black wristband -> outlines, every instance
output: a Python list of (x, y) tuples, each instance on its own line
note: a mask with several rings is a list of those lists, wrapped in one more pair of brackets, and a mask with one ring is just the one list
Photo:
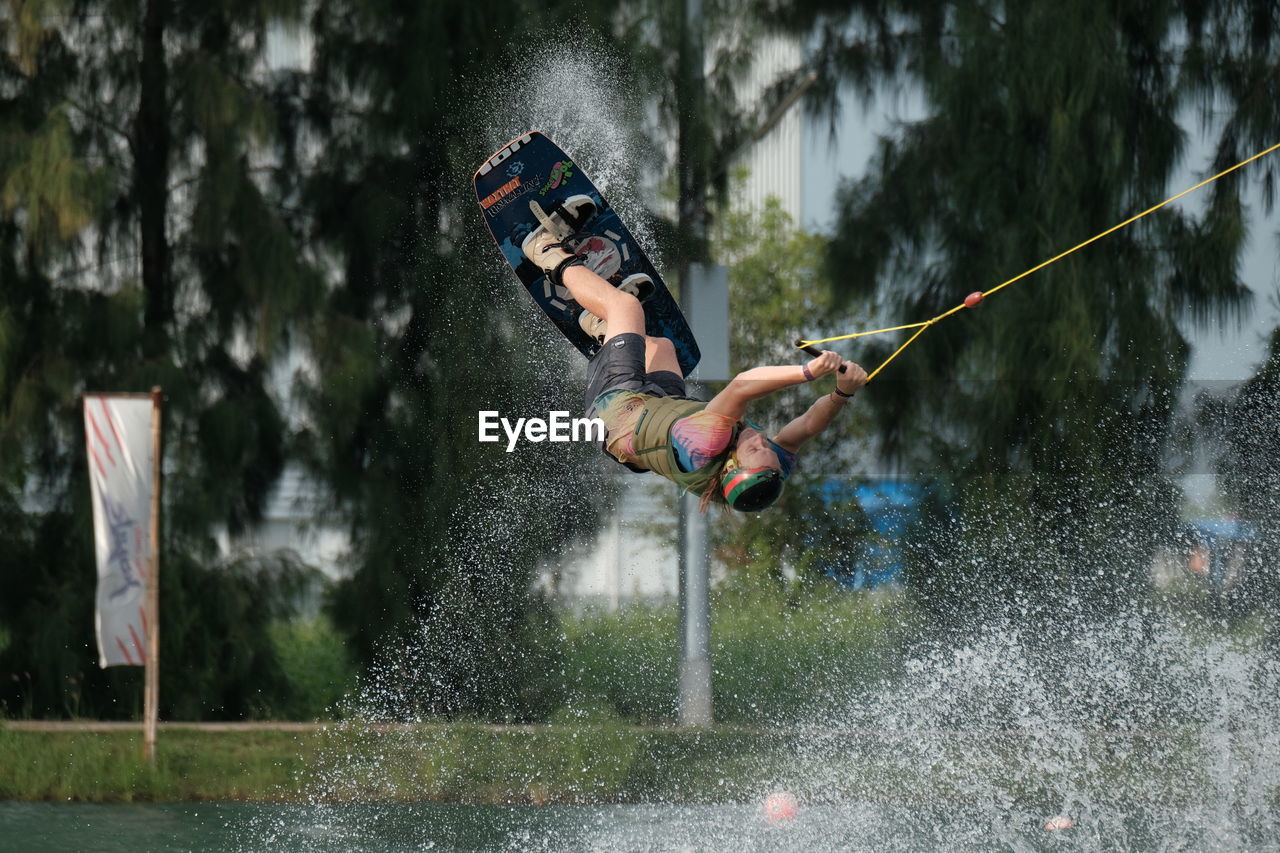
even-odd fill
[(846, 394), (837, 387), (833, 389), (834, 393), (843, 398), (848, 399), (852, 398), (856, 392)]
[(584, 259), (577, 254), (571, 253), (568, 257), (564, 259), (552, 270), (546, 275), (553, 285), (563, 286), (563, 276), (564, 272), (568, 267), (580, 265), (585, 265)]

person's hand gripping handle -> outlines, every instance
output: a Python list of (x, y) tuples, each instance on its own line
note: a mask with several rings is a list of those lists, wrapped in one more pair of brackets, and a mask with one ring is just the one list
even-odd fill
[(851, 361), (842, 361), (835, 352), (823, 351), (812, 345), (802, 346), (800, 341), (796, 341), (797, 347), (806, 353), (815, 357), (815, 361), (811, 362), (808, 367), (815, 377), (829, 373), (838, 368), (837, 389), (842, 396), (849, 397), (869, 381), (865, 370)]
[[(812, 345), (802, 346), (801, 341), (797, 340), (796, 343), (797, 348), (809, 355), (816, 357), (821, 357), (824, 351), (823, 351)], [(847, 366), (842, 364), (839, 368), (839, 372), (842, 373), (846, 372)]]

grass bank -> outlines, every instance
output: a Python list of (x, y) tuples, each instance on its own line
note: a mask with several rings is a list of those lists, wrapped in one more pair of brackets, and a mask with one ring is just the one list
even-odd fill
[(0, 727), (0, 800), (95, 802), (237, 800), (262, 801), (442, 801), (475, 803), (640, 801), (648, 799), (711, 802), (752, 796), (761, 776), (786, 760), (789, 738), (729, 728), (692, 732), (614, 724), (509, 726), (457, 723), (390, 726), (339, 724), (307, 731), (238, 728), (229, 730), (165, 729), (160, 734), (154, 769), (141, 758), (141, 731), (31, 731)]
[[(299, 731), (246, 728), (214, 731), (170, 728), (161, 731), (155, 768), (142, 762), (139, 731), (70, 732), (0, 729), (0, 799), (91, 802), (162, 801), (373, 802), (432, 801), (465, 803), (756, 802), (771, 789), (788, 788), (807, 800), (897, 803), (985, 802), (998, 795), (1001, 801), (1052, 804), (1064, 789), (1169, 804), (1197, 802), (1209, 788), (1209, 760), (1195, 740), (1173, 732), (1138, 736), (1097, 733), (1072, 760), (1048, 766), (1037, 760), (1037, 736), (996, 730), (939, 733), (778, 728), (763, 731), (729, 726), (693, 731), (615, 723), (521, 726), (500, 726), (465, 723), (376, 726), (350, 723)], [(1160, 762), (1139, 761), (1135, 756), (1155, 751)], [(936, 745), (920, 753), (920, 737)]]
[[(719, 591), (712, 609), (711, 653), (713, 700), (717, 722), (752, 727), (822, 724), (843, 696), (857, 695), (870, 685), (892, 678), (899, 667), (906, 641), (915, 634), (919, 618), (904, 595), (855, 595), (830, 589), (807, 594), (799, 606), (775, 589), (772, 593)], [(564, 648), (563, 704), (572, 711), (606, 715), (639, 724), (667, 724), (677, 716), (679, 673), (679, 641), (678, 608), (673, 603), (655, 607), (630, 607), (615, 613), (595, 612), (563, 614)]]

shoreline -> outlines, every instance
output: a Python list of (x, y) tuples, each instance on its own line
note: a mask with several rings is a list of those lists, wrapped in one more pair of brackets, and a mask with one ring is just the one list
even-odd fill
[[(694, 729), (586, 720), (569, 724), (497, 725), (461, 721), (412, 723), (324, 722), (270, 722), (162, 723), (154, 768), (141, 758), (141, 723), (88, 721), (6, 721), (0, 725), (0, 800), (80, 802), (445, 802), (475, 804), (726, 803), (753, 802), (779, 787), (827, 800), (911, 803), (966, 800), (972, 793), (960, 780), (976, 777), (1000, 785), (1028, 803), (1050, 802), (1067, 776), (1082, 781), (1069, 767), (1052, 774), (1031, 772), (1050, 732), (1001, 729), (941, 731), (796, 727), (756, 728), (728, 726)], [(1127, 789), (1133, 773), (1150, 778), (1152, 768), (1129, 765), (1134, 748), (1145, 744), (1180, 759), (1162, 766), (1141, 788), (1171, 803), (1194, 801), (1208, 780), (1196, 735), (1187, 729), (1145, 733), (1101, 731), (1090, 733), (1078, 760), (1094, 766), (1090, 787)], [(922, 762), (918, 743), (929, 743), (945, 756), (948, 772), (939, 777), (933, 760)]]

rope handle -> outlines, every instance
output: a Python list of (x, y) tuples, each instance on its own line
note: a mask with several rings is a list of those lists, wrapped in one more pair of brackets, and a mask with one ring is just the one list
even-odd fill
[[(804, 340), (798, 339), (795, 342), (795, 346), (799, 349), (808, 354), (815, 357), (822, 355), (823, 351), (812, 345), (805, 345)], [(845, 373), (847, 369), (843, 364), (838, 369), (840, 373)]]

